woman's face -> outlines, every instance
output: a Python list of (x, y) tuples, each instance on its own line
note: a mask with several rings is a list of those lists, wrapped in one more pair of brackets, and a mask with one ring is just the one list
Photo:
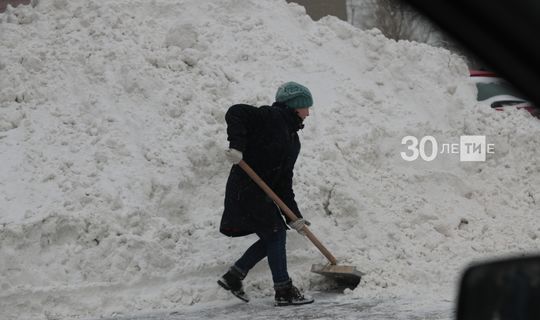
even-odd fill
[(306, 117), (309, 116), (309, 108), (297, 108), (295, 110), (299, 117), (303, 120), (305, 120)]

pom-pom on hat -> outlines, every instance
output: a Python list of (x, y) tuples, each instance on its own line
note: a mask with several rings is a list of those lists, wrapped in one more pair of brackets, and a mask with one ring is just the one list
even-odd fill
[(305, 108), (313, 106), (313, 101), (312, 96), (308, 88), (295, 82), (287, 82), (280, 86), (277, 91), (275, 99), (276, 101), (285, 104), (289, 108), (295, 109), (300, 108)]

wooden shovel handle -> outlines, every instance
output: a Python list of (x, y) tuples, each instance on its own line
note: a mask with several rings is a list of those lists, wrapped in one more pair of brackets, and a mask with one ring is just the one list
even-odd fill
[[(238, 164), (248, 175), (279, 207), (287, 216), (290, 220), (295, 221), (299, 219), (288, 207), (271, 189), (257, 174), (243, 159)], [(337, 265), (337, 260), (321, 242), (317, 238), (309, 229), (305, 224), (303, 230), (307, 236), (311, 241), (329, 261), (331, 265)]]

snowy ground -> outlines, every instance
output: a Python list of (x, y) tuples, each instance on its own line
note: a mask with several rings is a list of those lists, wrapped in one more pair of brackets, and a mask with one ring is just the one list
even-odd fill
[(419, 309), (417, 301), (395, 299), (391, 301), (381, 301), (356, 299), (338, 294), (314, 293), (316, 303), (309, 305), (295, 307), (279, 308), (274, 307), (271, 299), (259, 299), (248, 304), (240, 302), (234, 302), (211, 304), (203, 304), (199, 306), (187, 308), (177, 311), (147, 313), (136, 315), (118, 315), (108, 318), (98, 318), (102, 320), (178, 320), (221, 319), (229, 320), (238, 319), (333, 319), (355, 320), (359, 319), (382, 320), (419, 320), (423, 319), (438, 320), (449, 320), (454, 319), (452, 305), (443, 303)]
[[(301, 7), (278, 0), (162, 0), (148, 1), (40, 0), (35, 7), (20, 7), (0, 15), (0, 297), (0, 319), (46, 319), (85, 318), (168, 310), (189, 314), (215, 301), (234, 303), (214, 282), (255, 238), (229, 239), (218, 233), (228, 166), (222, 151), (227, 147), (224, 114), (233, 103), (271, 104), (276, 88), (285, 81), (298, 81), (311, 89), (316, 102), (301, 134), (302, 149), (295, 172), (295, 190), (300, 209), (312, 223), (313, 231), (343, 264), (353, 265), (366, 274), (360, 286), (345, 297), (361, 306), (377, 300), (393, 315), (410, 308), (419, 315), (447, 313), (462, 268), (472, 261), (486, 257), (537, 251), (540, 244), (540, 226), (536, 225), (540, 190), (540, 148), (538, 120), (522, 111), (495, 112), (475, 101), (476, 92), (463, 61), (451, 52), (416, 43), (389, 41), (376, 30), (362, 31), (331, 17), (314, 23)], [(459, 162), (459, 155), (441, 154), (433, 161), (404, 162), (399, 153), (406, 151), (403, 136), (433, 136), (441, 143), (458, 143), (460, 135), (485, 135), (496, 151), (483, 162)], [(291, 232), (288, 241), (290, 273), (300, 288), (319, 292), (330, 284), (308, 271), (311, 265), (325, 260), (306, 240)], [(262, 262), (246, 278), (246, 288), (263, 306), (273, 295), (268, 267)], [(397, 309), (390, 308), (391, 301), (398, 301)]]

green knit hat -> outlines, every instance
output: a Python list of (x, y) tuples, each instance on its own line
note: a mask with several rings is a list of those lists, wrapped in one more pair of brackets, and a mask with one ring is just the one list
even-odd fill
[(313, 101), (312, 96), (309, 89), (295, 82), (288, 82), (281, 85), (278, 89), (275, 98), (276, 102), (284, 103), (287, 107), (292, 109), (312, 107)]

